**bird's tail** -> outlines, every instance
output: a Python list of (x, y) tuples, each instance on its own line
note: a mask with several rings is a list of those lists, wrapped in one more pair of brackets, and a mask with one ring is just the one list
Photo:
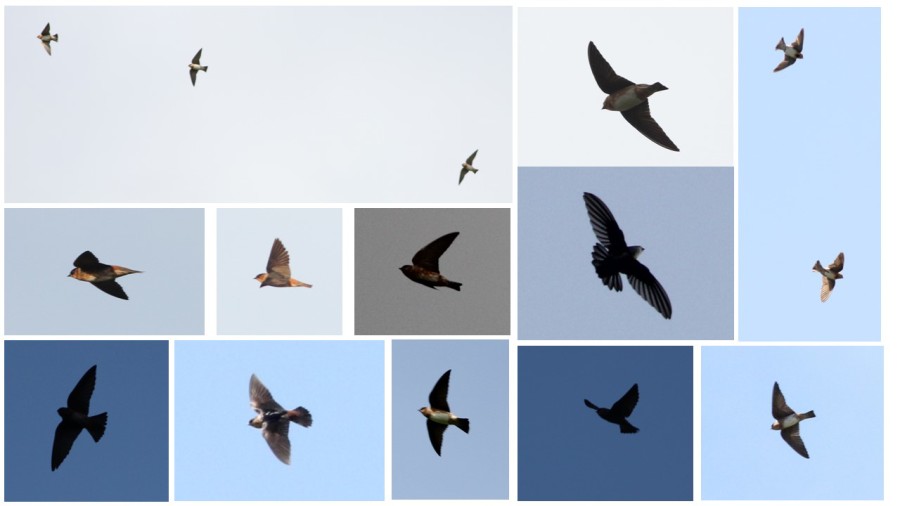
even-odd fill
[(479, 169), (473, 168), (472, 168), (468, 170), (472, 171), (470, 172), (477, 173)]
[(301, 281), (291, 278), (290, 283), (292, 287), (305, 287), (312, 288), (312, 285), (310, 284), (305, 283)]
[(661, 82), (655, 82), (651, 87), (651, 89), (655, 92), (663, 91), (664, 90), (668, 90), (668, 88), (660, 83)]
[(798, 417), (801, 420), (817, 417), (816, 416), (813, 410), (809, 411), (810, 412), (799, 414)]
[(59, 34), (54, 34), (51, 38), (52, 41), (57, 41), (59, 40), (58, 35)]
[(460, 290), (462, 283), (450, 281), (448, 279), (447, 283), (447, 287), (457, 291), (462, 291)]
[(142, 273), (142, 271), (135, 270), (119, 266), (113, 265), (112, 268), (114, 273), (118, 276), (122, 276), (135, 273)]
[(106, 412), (87, 418), (86, 428), (89, 433), (96, 443), (104, 436), (108, 416)]
[(584, 401), (585, 405), (591, 409), (596, 410), (600, 409), (600, 408), (589, 401), (590, 400), (584, 399)]
[(621, 277), (618, 272), (610, 268), (606, 261), (609, 257), (609, 253), (600, 243), (596, 243), (593, 248), (592, 263), (598, 276), (602, 279), (604, 285), (611, 290), (621, 292), (623, 288)]
[(312, 418), (310, 412), (306, 408), (298, 406), (298, 407), (294, 409), (287, 412), (288, 418), (291, 421), (305, 427), (310, 427), (312, 423)]
[(776, 46), (775, 50), (784, 50), (786, 47), (785, 41), (784, 41), (783, 37), (782, 37), (779, 42)]
[(466, 433), (469, 433), (469, 419), (465, 418), (457, 418), (456, 421), (455, 425), (457, 426)]
[(638, 428), (630, 424), (627, 420), (623, 420), (620, 424), (620, 433), (635, 433), (640, 432)]
[(824, 269), (823, 268), (819, 260), (818, 262), (818, 259), (813, 267), (814, 272), (815, 271), (819, 271)]
[(208, 66), (201, 66), (200, 69), (201, 70), (205, 72), (207, 72)]

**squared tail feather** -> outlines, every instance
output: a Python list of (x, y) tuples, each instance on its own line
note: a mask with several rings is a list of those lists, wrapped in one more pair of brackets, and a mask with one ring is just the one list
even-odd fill
[(106, 412), (88, 418), (88, 421), (86, 425), (87, 430), (95, 442), (99, 442), (105, 432), (108, 416)]
[(456, 425), (462, 430), (466, 433), (469, 433), (469, 419), (465, 418), (457, 418), (456, 421)]

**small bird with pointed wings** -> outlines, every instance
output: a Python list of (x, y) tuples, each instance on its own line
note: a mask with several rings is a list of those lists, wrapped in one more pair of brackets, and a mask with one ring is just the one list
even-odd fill
[(585, 192), (583, 196), (593, 230), (599, 242), (595, 244), (592, 256), (596, 273), (610, 290), (622, 291), (622, 283), (620, 274), (625, 274), (631, 287), (666, 319), (672, 319), (672, 305), (666, 292), (647, 267), (640, 263), (637, 258), (645, 249), (640, 246), (628, 246), (624, 239), (624, 235), (608, 207), (595, 195)]
[(299, 406), (292, 410), (285, 410), (280, 404), (275, 401), (269, 391), (253, 373), (250, 380), (250, 405), (257, 412), (257, 416), (249, 420), (249, 425), (262, 430), (262, 434), (271, 450), (278, 459), (285, 464), (290, 464), (291, 452), (291, 444), (288, 436), (290, 421), (307, 428), (311, 426), (312, 420), (311, 414), (306, 408)]
[(202, 51), (202, 47), (192, 60), (192, 61), (189, 65), (191, 81), (192, 81), (192, 86), (195, 86), (197, 73), (201, 70), (207, 73), (208, 66), (204, 66), (200, 64), (200, 60)]
[(108, 416), (106, 412), (89, 417), (89, 408), (96, 381), (96, 364), (87, 370), (71, 392), (67, 400), (67, 405), (58, 409), (58, 414), (62, 419), (56, 429), (53, 443), (51, 459), (51, 470), (55, 471), (68, 455), (75, 441), (83, 429), (88, 431), (95, 442), (99, 442), (105, 432)]
[(811, 410), (805, 413), (798, 414), (788, 406), (776, 380), (774, 384), (772, 398), (772, 415), (776, 421), (772, 424), (771, 429), (780, 431), (782, 437), (786, 443), (800, 455), (808, 459), (809, 455), (800, 434), (799, 423), (803, 420), (816, 417), (815, 413)]
[(476, 156), (478, 152), (477, 148), (468, 158), (462, 165), (459, 178), (459, 183), (460, 185), (465, 176), (468, 172), (477, 173), (478, 169), (474, 168), (473, 163)]
[(803, 56), (802, 52), (804, 40), (804, 29), (801, 29), (795, 41), (790, 46), (786, 45), (783, 36), (776, 46), (776, 50), (784, 51), (784, 59), (772, 72), (778, 72), (794, 64), (798, 58), (802, 60)]
[(588, 53), (590, 67), (596, 82), (603, 92), (608, 95), (603, 104), (603, 109), (620, 112), (626, 121), (646, 137), (660, 146), (673, 151), (680, 151), (678, 147), (672, 142), (663, 130), (651, 116), (648, 99), (654, 93), (669, 89), (658, 82), (651, 84), (636, 84), (629, 80), (616, 74), (615, 72), (596, 47), (593, 42), (589, 42)]
[(58, 41), (58, 34), (50, 34), (50, 25), (49, 21), (41, 33), (41, 34), (36, 37), (41, 40), (41, 43), (48, 55), (52, 55), (50, 41)]
[(819, 272), (822, 276), (822, 285), (820, 293), (820, 299), (823, 303), (829, 299), (830, 295), (834, 288), (836, 283), (835, 279), (843, 279), (841, 272), (844, 266), (844, 253), (840, 252), (832, 264), (829, 265), (827, 269), (823, 268), (820, 262), (817, 260), (813, 267), (814, 271)]
[(440, 457), (443, 435), (449, 425), (455, 425), (465, 433), (469, 433), (469, 419), (459, 417), (451, 412), (447, 399), (451, 370), (447, 370), (439, 379), (429, 395), (429, 406), (420, 408), (419, 412), (427, 418), (426, 424), (430, 442), (436, 452)]
[(461, 283), (450, 281), (440, 273), (439, 264), (439, 259), (459, 234), (459, 232), (452, 232), (433, 241), (417, 252), (412, 259), (412, 265), (404, 265), (400, 269), (406, 277), (415, 282), (434, 289), (439, 286), (447, 287), (460, 292)]
[(100, 263), (97, 257), (90, 251), (84, 251), (74, 262), (75, 269), (71, 270), (68, 276), (78, 280), (89, 282), (99, 289), (108, 294), (121, 299), (128, 300), (128, 297), (124, 290), (115, 279), (125, 275), (143, 272), (115, 265), (109, 265)]
[(258, 274), (254, 279), (260, 282), (260, 288), (265, 286), (282, 287), (307, 287), (311, 289), (312, 285), (299, 281), (291, 277), (290, 260), (289, 254), (283, 245), (280, 239), (276, 238), (273, 243), (267, 264), (265, 273)]
[(589, 408), (595, 410), (598, 415), (603, 419), (613, 424), (619, 425), (620, 433), (636, 433), (640, 430), (631, 424), (627, 419), (633, 412), (639, 399), (638, 385), (634, 384), (620, 399), (613, 404), (611, 408), (602, 408), (595, 405), (585, 398), (584, 401), (585, 405)]

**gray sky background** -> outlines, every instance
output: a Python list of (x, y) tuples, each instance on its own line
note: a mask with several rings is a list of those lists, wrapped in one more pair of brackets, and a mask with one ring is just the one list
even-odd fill
[[(217, 276), (218, 316), (217, 326), (219, 334), (277, 334), (316, 335), (341, 333), (342, 283), (341, 209), (221, 209), (217, 211), (218, 235)], [(289, 255), (292, 277), (312, 285), (312, 288), (287, 288), (263, 287), (253, 278), (265, 270), (272, 244), (276, 237), (280, 238)]]
[[(5, 86), (6, 200), (16, 202), (510, 202), (512, 162), (512, 10), (508, 8), (346, 8), (14, 7), (5, 9)], [(49, 57), (35, 37), (48, 21), (60, 40)], [(460, 165), (476, 149), (480, 150), (475, 166), (484, 169), (457, 186)], [(198, 75), (196, 87), (192, 87), (187, 66), (200, 47), (209, 72)]]
[[(519, 169), (518, 336), (523, 339), (733, 339), (733, 177), (731, 168), (627, 168), (529, 168)], [(613, 292), (603, 285), (592, 264), (592, 251), (596, 240), (583, 199), (583, 192), (591, 192), (605, 202), (623, 231), (627, 244), (645, 247), (639, 259), (654, 275), (669, 295), (673, 310), (672, 319), (667, 321), (634, 290), (623, 275), (623, 292)]]
[[(508, 209), (357, 209), (355, 216), (355, 323), (357, 334), (446, 335), (508, 335), (510, 331), (510, 218)], [(435, 290), (410, 280), (399, 270), (401, 266), (410, 264), (415, 253), (437, 238), (454, 231), (461, 232), (439, 260), (440, 272), (450, 280), (462, 283), (461, 292), (444, 287)]]
[[(204, 329), (204, 222), (202, 209), (6, 209), (5, 214), (5, 334), (202, 334)], [(76, 258), (86, 250), (91, 250), (101, 263), (123, 266), (144, 272), (120, 277), (118, 281), (130, 300), (117, 299), (86, 282), (67, 277)]]
[[(733, 164), (733, 17), (731, 9), (595, 8), (524, 8), (519, 10), (518, 87), (519, 116), (518, 165), (523, 166), (690, 166), (695, 165), (724, 166)], [(592, 40), (616, 73), (636, 83), (660, 82), (670, 89), (650, 98), (650, 113), (682, 152), (672, 152), (653, 143), (628, 124), (620, 113), (602, 110), (605, 95), (597, 86), (588, 64), (587, 49)]]

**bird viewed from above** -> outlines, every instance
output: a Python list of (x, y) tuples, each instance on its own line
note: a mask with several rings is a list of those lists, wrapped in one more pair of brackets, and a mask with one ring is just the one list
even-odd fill
[(836, 284), (836, 279), (843, 279), (842, 271), (844, 264), (844, 253), (840, 252), (832, 264), (830, 264), (826, 270), (817, 259), (813, 267), (814, 271), (819, 272), (822, 276), (822, 285), (820, 293), (820, 298), (823, 303), (827, 301)]
[(68, 276), (78, 280), (89, 282), (104, 292), (108, 294), (121, 299), (128, 300), (128, 296), (115, 279), (125, 275), (143, 272), (115, 265), (109, 265), (100, 263), (97, 257), (91, 251), (86, 251), (77, 257), (74, 263), (75, 269), (71, 270)]
[(781, 431), (781, 435), (785, 442), (800, 455), (808, 459), (809, 455), (801, 438), (799, 425), (802, 420), (816, 417), (815, 413), (811, 410), (805, 413), (798, 414), (788, 406), (776, 380), (774, 384), (772, 398), (772, 415), (776, 421), (772, 424), (771, 429)]
[(460, 185), (465, 176), (468, 172), (477, 173), (478, 171), (472, 164), (478, 152), (477, 148), (468, 158), (462, 165), (459, 178), (459, 183)]
[(51, 461), (51, 470), (55, 471), (67, 457), (75, 441), (83, 429), (87, 430), (95, 442), (99, 442), (105, 432), (107, 421), (107, 412), (89, 417), (89, 407), (96, 380), (96, 364), (87, 370), (71, 392), (68, 398), (66, 407), (62, 407), (56, 410), (62, 419), (56, 429), (53, 443)]
[(426, 425), (430, 441), (436, 453), (440, 456), (444, 431), (450, 425), (455, 425), (465, 433), (469, 433), (469, 418), (459, 418), (451, 412), (447, 399), (451, 370), (447, 370), (437, 381), (429, 395), (429, 406), (420, 408), (419, 412), (427, 418)]
[(608, 207), (595, 195), (585, 192), (583, 196), (593, 230), (599, 242), (594, 245), (592, 260), (596, 273), (610, 290), (622, 291), (622, 283), (620, 274), (625, 274), (631, 287), (666, 319), (671, 319), (672, 307), (668, 295), (647, 267), (640, 263), (637, 258), (645, 249), (640, 246), (628, 246), (622, 232)]
[(802, 27), (795, 41), (790, 46), (786, 45), (783, 36), (776, 46), (776, 50), (784, 51), (784, 59), (772, 72), (778, 72), (794, 64), (798, 58), (802, 60), (803, 56), (802, 52), (804, 40), (804, 30)]
[(41, 34), (36, 37), (41, 40), (41, 44), (46, 51), (48, 55), (52, 55), (50, 41), (58, 41), (58, 34), (50, 34), (50, 25), (49, 21), (41, 33)]
[(191, 81), (192, 81), (192, 86), (195, 86), (196, 82), (196, 77), (199, 70), (207, 72), (208, 66), (202, 66), (200, 63), (202, 48), (201, 48), (192, 60), (191, 64), (189, 64)]
[(589, 62), (593, 76), (602, 91), (608, 95), (603, 104), (603, 109), (621, 112), (622, 116), (636, 129), (650, 140), (667, 149), (678, 152), (679, 148), (672, 142), (655, 120), (651, 117), (648, 98), (655, 93), (669, 89), (658, 82), (651, 84), (636, 84), (629, 80), (616, 74), (610, 65), (601, 54), (593, 42), (589, 42), (588, 51)]
[(585, 398), (584, 401), (585, 405), (589, 408), (596, 411), (601, 418), (613, 424), (619, 425), (620, 433), (636, 433), (640, 431), (625, 418), (630, 417), (639, 399), (638, 385), (634, 384), (620, 399), (613, 404), (611, 408), (602, 408), (595, 405)]
[(259, 274), (254, 278), (261, 283), (260, 288), (265, 286), (282, 287), (307, 287), (311, 289), (312, 285), (299, 281), (291, 277), (291, 272), (289, 264), (290, 258), (280, 239), (276, 238), (273, 243), (270, 253), (266, 268), (266, 273)]
[(310, 412), (306, 408), (299, 406), (292, 410), (286, 410), (273, 399), (269, 391), (253, 373), (250, 380), (250, 405), (257, 412), (257, 416), (249, 420), (249, 425), (262, 430), (262, 434), (274, 455), (285, 464), (290, 464), (291, 450), (291, 445), (288, 435), (291, 421), (305, 427), (311, 427), (312, 419)]
[(452, 232), (433, 241), (417, 252), (412, 259), (412, 265), (404, 265), (400, 269), (406, 277), (415, 282), (435, 289), (439, 286), (444, 286), (460, 292), (461, 283), (452, 281), (440, 274), (439, 265), (439, 259), (459, 234), (459, 232)]

